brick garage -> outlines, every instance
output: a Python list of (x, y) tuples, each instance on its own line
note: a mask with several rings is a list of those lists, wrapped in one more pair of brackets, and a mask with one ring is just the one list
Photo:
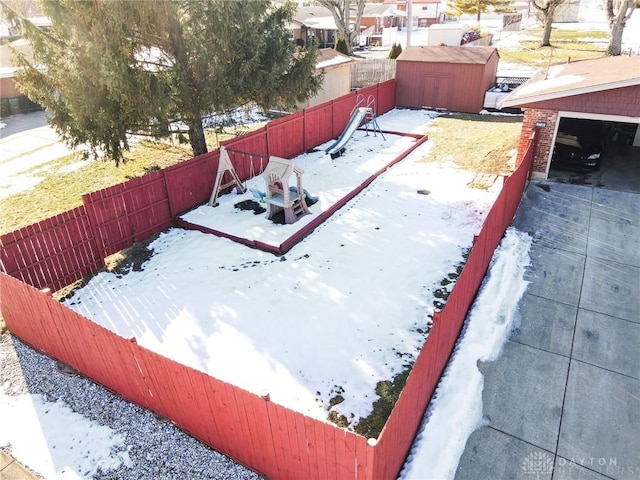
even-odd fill
[(551, 164), (551, 158), (559, 126), (563, 118), (569, 119), (598, 120), (622, 130), (625, 136), (624, 141), (629, 147), (629, 162), (640, 161), (640, 56), (617, 56), (552, 66), (546, 71), (541, 72), (512, 93), (502, 101), (501, 107), (521, 107), (524, 112), (523, 126), (518, 151), (518, 159), (521, 159), (529, 140), (536, 130), (537, 142), (533, 170), (533, 178), (544, 179), (548, 177)]

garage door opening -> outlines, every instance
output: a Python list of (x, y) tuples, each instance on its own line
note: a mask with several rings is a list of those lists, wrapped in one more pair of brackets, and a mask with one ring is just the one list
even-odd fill
[(589, 185), (617, 190), (640, 192), (640, 139), (639, 124), (606, 120), (566, 117), (561, 116), (553, 148), (548, 178), (558, 182)]

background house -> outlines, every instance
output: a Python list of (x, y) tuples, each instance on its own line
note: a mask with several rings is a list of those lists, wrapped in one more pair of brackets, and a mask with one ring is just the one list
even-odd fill
[(288, 26), (291, 32), (293, 40), (300, 46), (306, 46), (315, 43), (321, 48), (334, 48), (337, 40), (337, 27), (334, 19), (331, 13), (327, 8), (320, 6), (299, 6), (293, 19)]
[[(362, 17), (359, 35), (354, 38), (356, 46), (376, 45), (381, 46), (391, 46), (396, 40), (395, 34), (400, 29), (406, 27), (406, 13), (392, 5), (376, 3), (366, 5)], [(305, 46), (315, 41), (320, 48), (334, 48), (338, 37), (338, 29), (331, 11), (323, 6), (313, 5), (315, 6), (298, 6), (294, 19), (289, 25), (293, 40), (300, 46)], [(350, 19), (351, 25), (355, 24), (355, 12)]]
[(403, 51), (396, 61), (396, 79), (397, 83), (396, 106), (419, 108), (423, 107), (470, 113), (479, 113), (483, 108), (484, 94), (495, 82), (499, 58), (497, 49), (489, 47), (421, 46), (410, 46)]
[(361, 24), (360, 44), (365, 45), (388, 46), (393, 45), (396, 41), (397, 32), (407, 26), (407, 17), (406, 12), (399, 9), (394, 5), (388, 4), (367, 4), (364, 9)]
[(41, 107), (30, 100), (20, 91), (16, 83), (16, 68), (13, 63), (13, 49), (23, 54), (29, 59), (31, 56), (32, 48), (26, 40), (22, 39), (18, 39), (0, 46), (0, 116), (5, 117), (13, 114), (24, 113), (41, 109)]
[[(417, 26), (426, 27), (441, 21), (442, 11), (441, 0), (412, 0), (412, 15)], [(384, 0), (384, 4), (393, 5), (399, 10), (406, 12), (407, 10), (407, 0)]]

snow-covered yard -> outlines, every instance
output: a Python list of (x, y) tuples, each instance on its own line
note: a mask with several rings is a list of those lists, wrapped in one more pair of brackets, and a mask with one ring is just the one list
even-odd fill
[[(377, 382), (391, 379), (411, 362), (420, 350), (441, 283), (455, 271), (480, 228), (497, 192), (469, 188), (474, 175), (451, 165), (422, 162), (430, 147), (428, 141), (395, 167), (388, 170), (358, 196), (284, 256), (276, 256), (200, 232), (173, 229), (160, 235), (150, 246), (154, 253), (141, 270), (122, 275), (102, 272), (65, 302), (68, 306), (125, 338), (136, 337), (139, 344), (170, 358), (255, 393), (269, 392), (272, 401), (320, 419), (326, 419), (330, 403), (345, 399), (331, 408), (339, 415), (344, 415), (352, 426), (371, 413)], [(321, 199), (307, 219), (331, 202), (333, 179), (345, 193), (381, 167), (376, 163), (386, 149), (394, 152), (410, 142), (405, 138), (365, 137), (365, 132), (356, 132), (344, 156), (331, 161), (321, 153), (306, 154), (293, 160), (305, 170), (305, 187)], [(221, 206), (216, 208), (202, 207), (212, 216), (229, 231), (237, 224), (252, 223), (251, 229), (269, 233), (291, 227), (272, 224), (264, 216)], [(426, 111), (395, 110), (379, 118), (382, 130), (419, 132), (432, 119)], [(232, 194), (221, 201), (234, 203), (244, 198)]]
[[(432, 144), (426, 142), (398, 165), (390, 169), (282, 258), (200, 232), (173, 229), (162, 234), (151, 245), (154, 254), (141, 270), (124, 275), (101, 273), (67, 302), (72, 307), (125, 337), (135, 336), (142, 345), (259, 394), (268, 389), (271, 400), (325, 420), (330, 403), (345, 398), (331, 409), (346, 416), (352, 425), (371, 411), (377, 381), (390, 379), (415, 357), (424, 340), (424, 331), (434, 307), (435, 292), (462, 259), (497, 192), (469, 188), (473, 175), (452, 165), (422, 162)], [(525, 286), (521, 273), (528, 262), (528, 236), (511, 230), (499, 251), (460, 344), (432, 403), (401, 478), (451, 478), (468, 435), (480, 423), (482, 379), (475, 362), (495, 357), (508, 333), (517, 302)], [(82, 421), (46, 396), (12, 393), (14, 368), (3, 363), (0, 406), (3, 413), (15, 420), (0, 434), (0, 448), (9, 447), (16, 458), (49, 478), (91, 478), (96, 464), (101, 471), (147, 478), (157, 477), (158, 464), (132, 433), (135, 429), (122, 429), (142, 416), (122, 406), (118, 422), (106, 421), (113, 429), (102, 432), (89, 417)], [(334, 198), (326, 190), (355, 186), (415, 140), (406, 137), (388, 136), (386, 141), (357, 132), (345, 156), (332, 161), (317, 151), (294, 159), (305, 171), (304, 186), (321, 199), (299, 225), (330, 206)], [(232, 194), (221, 200), (220, 208), (201, 207), (190, 213), (204, 223), (209, 215), (215, 215), (215, 227), (230, 231), (245, 223), (278, 243), (300, 227), (271, 224), (264, 216), (232, 207), (245, 197)], [(198, 448), (198, 443), (164, 432), (159, 444), (199, 457), (178, 468), (175, 461), (162, 457), (163, 466), (197, 479), (196, 470), (213, 463), (227, 469), (235, 467)], [(383, 129), (423, 134), (434, 112), (395, 110), (378, 119)], [(55, 392), (53, 399), (85, 405), (76, 395), (67, 398), (55, 374), (29, 392)], [(77, 423), (76, 444), (70, 445), (59, 434), (71, 420)], [(44, 441), (36, 444), (20, 432), (40, 433)], [(98, 401), (97, 386), (90, 385), (92, 402)], [(248, 478), (246, 473), (231, 474), (233, 478)], [(94, 439), (105, 445), (97, 449)]]

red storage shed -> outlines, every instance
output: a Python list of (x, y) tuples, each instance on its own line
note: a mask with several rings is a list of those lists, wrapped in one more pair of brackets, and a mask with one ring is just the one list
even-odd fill
[(410, 46), (403, 51), (397, 60), (396, 67), (396, 105), (400, 107), (434, 108), (460, 112), (479, 113), (483, 108), (485, 92), (495, 84), (499, 57), (497, 49), (492, 47), (418, 46)]

